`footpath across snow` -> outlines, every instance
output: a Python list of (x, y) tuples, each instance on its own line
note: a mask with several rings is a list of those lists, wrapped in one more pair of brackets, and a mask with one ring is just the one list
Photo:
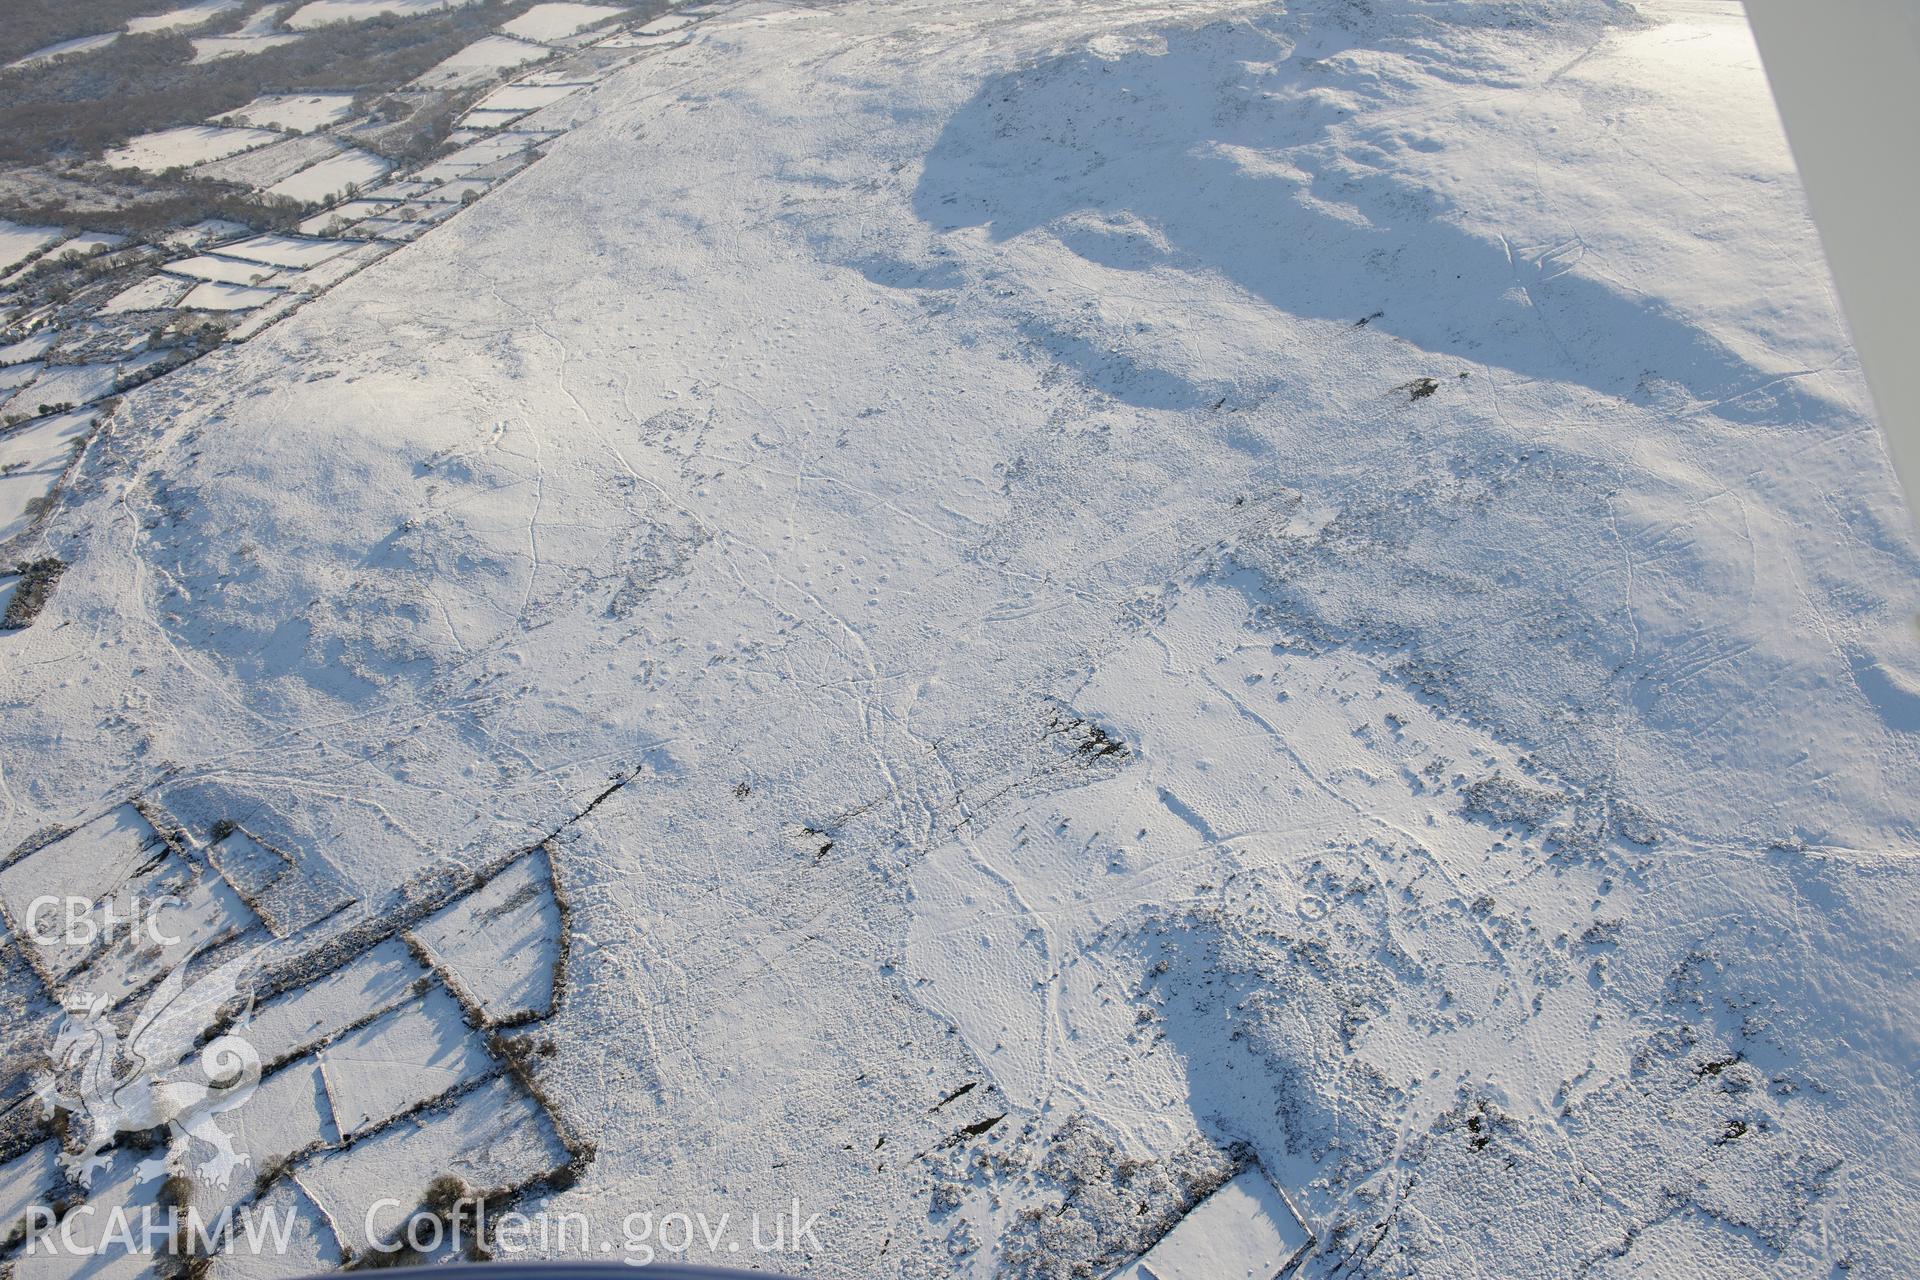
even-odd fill
[[(361, 904), (546, 839), (568, 896), (564, 990), (525, 1069), (594, 1155), (576, 1184), (523, 1206), (618, 1224), (631, 1212), (818, 1212), (818, 1249), (751, 1259), (818, 1276), (1081, 1276), (1125, 1268), (1225, 1186), (1274, 1217), (1248, 1250), (1310, 1234), (1302, 1275), (1909, 1275), (1920, 1267), (1916, 925), (1920, 917), (1920, 563), (1752, 45), (1734, 4), (1629, 5), (1593, 0), (1008, 5), (1006, 3), (745, 4), (696, 16), (595, 93), (593, 117), (477, 207), (253, 339), (126, 397), (31, 551), (69, 564), (37, 623), (0, 639), (0, 847), (143, 795), (189, 822), (224, 817)], [(518, 1008), (517, 977), (461, 974), (483, 1002)], [(486, 929), (449, 918), (421, 936), (486, 942)], [(354, 1194), (379, 1191), (380, 1162), (353, 1160)]]

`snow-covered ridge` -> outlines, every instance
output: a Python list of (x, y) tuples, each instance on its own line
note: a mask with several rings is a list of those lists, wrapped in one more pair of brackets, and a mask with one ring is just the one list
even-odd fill
[(375, 902), (421, 873), (549, 840), (572, 903), (569, 976), (536, 1077), (598, 1156), (579, 1183), (538, 1203), (615, 1220), (636, 1205), (806, 1203), (827, 1215), (812, 1274), (1111, 1274), (1253, 1170), (1311, 1232), (1305, 1275), (1906, 1274), (1915, 1266), (1914, 946), (1920, 570), (1751, 46), (1733, 10), (1587, 4), (989, 5), (925, 3), (731, 9), (600, 88), (596, 115), (485, 204), (259, 336), (129, 397), (44, 536), (70, 564), (40, 622), (6, 644), (4, 833), (9, 841), (142, 788), (180, 812), (249, 814), (248, 830)]

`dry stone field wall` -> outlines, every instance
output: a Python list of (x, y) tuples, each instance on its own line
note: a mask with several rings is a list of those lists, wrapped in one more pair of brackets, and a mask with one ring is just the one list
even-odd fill
[[(296, 1274), (389, 1255), (407, 1212), (381, 1213), (380, 1200), (412, 1207), (467, 1194), (500, 1206), (528, 1189), (567, 1185), (594, 1153), (545, 1103), (539, 1081), (546, 1042), (539, 1028), (565, 994), (567, 909), (544, 846), (516, 852), (485, 868), (443, 868), (377, 905), (357, 901), (319, 856), (273, 848), (233, 821), (216, 821), (195, 835), (156, 801), (136, 797), (70, 830), (50, 831), (8, 854), (0, 871), (0, 912), (7, 932), (0, 954), (0, 1217), (16, 1277), (72, 1264), (28, 1246), (29, 1229), (93, 1205), (80, 1238), (107, 1230), (110, 1210), (188, 1209), (210, 1224), (231, 1210), (270, 1211), (296, 1223), (287, 1252), (192, 1256), (102, 1253), (113, 1274), (165, 1274), (171, 1266), (209, 1267), (213, 1276)], [(184, 1082), (213, 1090), (168, 1126), (132, 1101)], [(227, 1037), (237, 1042), (241, 1085), (224, 1094), (213, 1057)]]
[(443, 223), (535, 161), (576, 121), (577, 97), (625, 66), (680, 46), (703, 12), (684, 10), (646, 21), (647, 7), (539, 5), (435, 73), (422, 93), (464, 90), (473, 104), (457, 116), (443, 144), (417, 163), (396, 163), (353, 142), (376, 122), (355, 111), (355, 94), (271, 95), (198, 126), (169, 128), (138, 136), (100, 160), (117, 172), (170, 174), (240, 185), (293, 211), (285, 228), (267, 231), (219, 216), (141, 238), (74, 227), (24, 225), (0, 219), (0, 630), (30, 625), (46, 594), (31, 587), (30, 567), (43, 557), (42, 533), (82, 454), (121, 394), (164, 375), (224, 343), (246, 341), (309, 301)]

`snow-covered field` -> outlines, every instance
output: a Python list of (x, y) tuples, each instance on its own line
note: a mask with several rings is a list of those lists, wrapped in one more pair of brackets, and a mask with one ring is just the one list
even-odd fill
[[(272, 303), (281, 296), (278, 289), (265, 285), (256, 286), (221, 280), (209, 280), (190, 289), (182, 299), (180, 305), (187, 309), (220, 312), (249, 310)], [(262, 273), (252, 272), (249, 278), (258, 278)]]
[(476, 104), (475, 110), (516, 114), (548, 106), (579, 91), (581, 86), (577, 84), (539, 85), (513, 84), (493, 91)]
[[(110, 363), (87, 363), (83, 364), (50, 364), (41, 369), (33, 380), (21, 383), (10, 399), (0, 402), (0, 415), (13, 414), (34, 415), (40, 405), (75, 406), (85, 405), (107, 393), (128, 368)], [(8, 435), (0, 434), (0, 442), (9, 439)]]
[(215, 17), (239, 6), (241, 0), (198, 0), (184, 6), (157, 14), (132, 18), (124, 28), (131, 35), (196, 27), (210, 21)]
[(194, 178), (238, 183), (259, 190), (281, 182), (305, 169), (342, 152), (342, 145), (323, 135), (294, 136), (229, 157), (195, 166), (191, 172)]
[(238, 6), (241, 0), (197, 0), (172, 10), (132, 18), (119, 30), (67, 39), (35, 51), (8, 64), (9, 69), (27, 68), (60, 58), (88, 53), (115, 43), (124, 34), (136, 35), (184, 30), (202, 26), (221, 14)]
[(105, 164), (155, 172), (222, 159), (278, 141), (281, 135), (271, 130), (202, 125), (177, 127), (137, 136), (120, 148), (107, 152), (102, 158)]
[(457, 6), (474, 0), (311, 0), (295, 9), (285, 20), (285, 26), (296, 31), (338, 22), (360, 21), (383, 15), (411, 16)]
[(228, 57), (249, 55), (294, 42), (300, 38), (299, 33), (281, 33), (263, 32), (193, 38), (196, 63), (205, 63)]
[[(10, 549), (45, 505), (47, 492), (66, 473), (78, 444), (84, 438), (98, 414), (83, 410), (63, 413), (41, 419), (21, 429), (0, 434), (0, 549)], [(0, 398), (7, 395), (8, 380), (0, 376)]]
[(64, 232), (58, 227), (31, 226), (0, 220), (0, 274), (5, 273), (40, 252), (56, 244), (63, 238)]
[(536, 5), (521, 16), (503, 24), (501, 30), (509, 35), (530, 40), (548, 40), (559, 39), (617, 16), (626, 11), (619, 6), (576, 3), (547, 3)]
[(148, 277), (114, 295), (103, 306), (103, 311), (110, 314), (161, 309), (176, 306), (189, 286), (186, 282), (163, 274), (158, 274)]
[(268, 187), (266, 193), (312, 203), (318, 203), (341, 196), (347, 189), (377, 182), (390, 168), (389, 162), (371, 153), (358, 150), (350, 150), (304, 169)]
[(315, 94), (311, 95), (269, 95), (259, 98), (224, 117), (239, 126), (274, 127), (300, 132), (306, 132), (339, 123), (352, 115), (352, 94)]
[(30, 53), (8, 64), (9, 69), (25, 68), (44, 63), (66, 56), (82, 54), (110, 45), (119, 39), (124, 32), (113, 31), (63, 40)]
[[(1920, 1269), (1920, 1013), (1913, 959), (1920, 908), (1920, 561), (1749, 37), (1733, 4), (1403, 0), (1049, 5), (853, 0), (825, 7), (743, 3), (696, 19), (569, 107), (593, 115), (566, 135), (501, 135), (442, 162), (453, 177), (543, 139), (547, 155), (480, 203), (261, 334), (123, 397), (24, 551), (69, 563), (38, 621), (0, 637), (0, 849), (144, 797), (229, 881), (296, 885), (293, 910), (251, 906), (275, 937), (334, 929), (360, 946), (257, 1014), (288, 1068), (261, 1149), (303, 1154), (263, 1195), (300, 1213), (303, 1264), (341, 1261), (375, 1196), (415, 1197), (450, 1164), (613, 1232), (631, 1212), (819, 1213), (817, 1249), (688, 1258), (845, 1276), (1259, 1275), (1306, 1242), (1300, 1275), (1907, 1276)], [(7, 903), (61, 878), (54, 844), (0, 864)], [(501, 1074), (487, 1029), (525, 1016), (546, 1048)], [(305, 263), (294, 241), (269, 243), (195, 292)], [(0, 1210), (49, 1185), (38, 1148), (0, 1165)]]
[(424, 73), (413, 82), (416, 87), (440, 89), (487, 82), (502, 70), (520, 66), (549, 57), (551, 51), (539, 44), (506, 36), (488, 36), (455, 53)]
[[(299, 40), (300, 33), (280, 30), (280, 19), (289, 15), (285, 4), (267, 4), (252, 12), (239, 27), (229, 34), (194, 38), (192, 42), (195, 52), (194, 63), (204, 63), (225, 57), (249, 55)], [(306, 25), (320, 25), (332, 19), (323, 16), (317, 22)], [(365, 17), (369, 14), (348, 15)], [(249, 104), (249, 109), (260, 104)]]

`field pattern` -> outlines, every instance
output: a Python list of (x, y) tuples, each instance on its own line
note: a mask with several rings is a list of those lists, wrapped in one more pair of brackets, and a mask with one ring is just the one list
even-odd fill
[[(35, 477), (63, 468), (59, 500), (26, 511), (0, 648), (0, 881), (10, 1053), (33, 1058), (79, 983), (129, 1010), (168, 972), (216, 972), (224, 947), (281, 946), (249, 1025), (274, 1050), (258, 1141), (289, 1156), (260, 1194), (304, 1213), (306, 1262), (367, 1256), (353, 1219), (377, 1193), (422, 1198), (451, 1162), (527, 1207), (617, 1223), (635, 1207), (818, 1212), (821, 1243), (758, 1262), (810, 1275), (1004, 1278), (1255, 1273), (1318, 1276), (1909, 1276), (1920, 1259), (1916, 984), (1920, 560), (1747, 30), (1733, 5), (1306, 0), (1040, 6), (854, 0), (701, 6), (553, 38), (548, 61), (454, 103), (446, 142), (289, 226), (217, 228), (149, 258), (247, 333), (119, 395), (77, 456), (36, 437)], [(18, 931), (24, 895), (148, 883), (179, 885), (199, 958), (36, 951)], [(24, 1119), (0, 1204), (28, 1203), (64, 1167)], [(24, 395), (74, 361), (57, 346), (7, 348)], [(100, 1201), (145, 1194), (134, 1152), (114, 1146)], [(9, 236), (32, 273), (48, 251), (32, 218)], [(137, 359), (88, 329), (92, 366)]]

